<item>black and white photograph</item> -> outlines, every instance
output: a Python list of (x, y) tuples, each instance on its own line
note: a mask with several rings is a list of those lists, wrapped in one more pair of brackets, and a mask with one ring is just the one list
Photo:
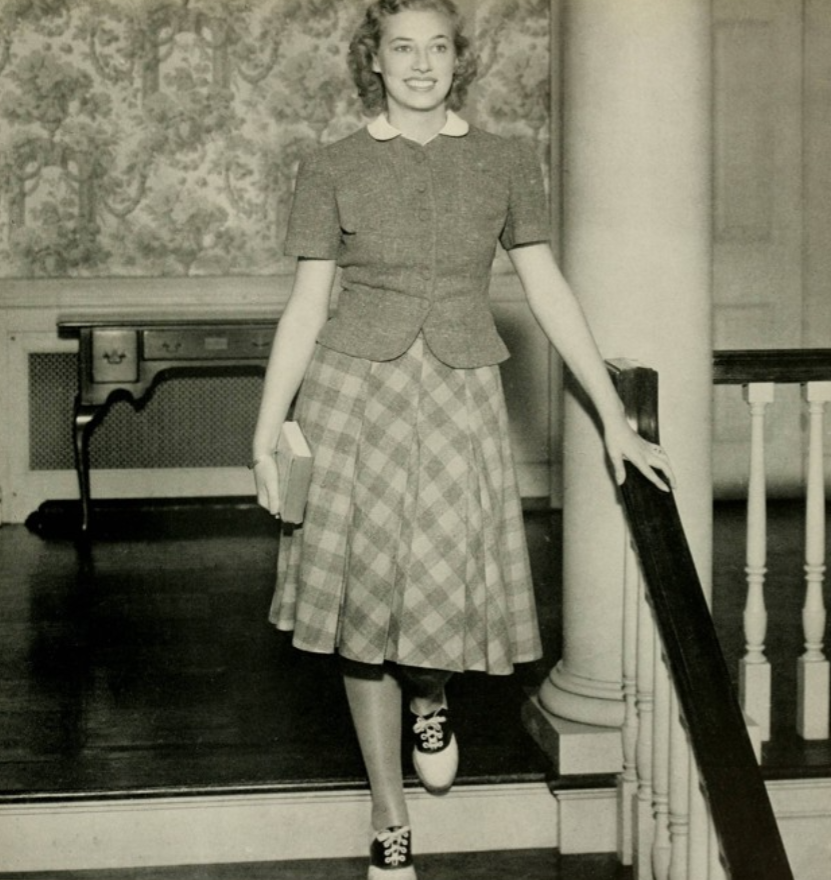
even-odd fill
[(831, 859), (831, 670), (827, 637), (831, 398), (831, 3), (826, 0), (0, 0), (0, 880), (826, 880)]

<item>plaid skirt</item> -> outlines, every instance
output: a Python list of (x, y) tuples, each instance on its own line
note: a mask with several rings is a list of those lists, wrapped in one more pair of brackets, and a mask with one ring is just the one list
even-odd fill
[(277, 584), (269, 618), (280, 630), (293, 630), (294, 645), (312, 652), (336, 652), (351, 660), (374, 664), (388, 662), (454, 671), (475, 670), (507, 675), (515, 664), (542, 656), (520, 500), (509, 443), (507, 417), (499, 368), (454, 369), (437, 360), (419, 337), (405, 354), (393, 361), (377, 362), (353, 357), (318, 345), (297, 400), (295, 414), (314, 452), (314, 468), (304, 524), (280, 539)]

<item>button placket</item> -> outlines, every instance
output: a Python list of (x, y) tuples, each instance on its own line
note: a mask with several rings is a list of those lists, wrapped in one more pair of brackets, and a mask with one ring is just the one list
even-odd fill
[(416, 275), (422, 282), (429, 283), (433, 278), (433, 268), (435, 261), (435, 228), (433, 202), (431, 195), (430, 169), (427, 154), (422, 148), (414, 148), (413, 157), (416, 163), (416, 169), (417, 179), (414, 187), (418, 197), (414, 214), (419, 224), (427, 246), (421, 258), (422, 262), (416, 271)]

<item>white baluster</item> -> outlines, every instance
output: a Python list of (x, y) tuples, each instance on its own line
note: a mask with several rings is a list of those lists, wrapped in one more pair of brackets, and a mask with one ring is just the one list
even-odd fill
[(638, 599), (637, 680), (638, 737), (637, 754), (638, 790), (634, 818), (634, 840), (633, 863), (635, 880), (652, 880), (651, 853), (654, 836), (654, 819), (652, 809), (652, 754), (654, 687), (654, 658), (656, 635), (650, 609), (646, 601), (642, 577), (639, 582)]
[(707, 875), (708, 880), (727, 880), (727, 874), (722, 860), (715, 827), (711, 817), (710, 816), (709, 829), (710, 844), (709, 847), (709, 867)]
[(740, 700), (746, 716), (758, 726), (761, 739), (766, 742), (770, 737), (771, 670), (764, 653), (767, 622), (767, 616), (763, 590), (766, 572), (766, 487), (765, 464), (765, 409), (774, 399), (774, 383), (755, 383), (745, 387), (744, 396), (750, 407), (751, 423), (751, 439), (750, 468), (747, 507), (747, 529), (746, 562), (747, 597), (744, 612), (744, 630), (747, 652), (740, 662), (739, 679)]
[(633, 859), (633, 819), (638, 785), (637, 766), (638, 718), (637, 706), (638, 596), (640, 577), (640, 567), (634, 547), (627, 534), (624, 559), (623, 639), (622, 644), (622, 683), (624, 706), (624, 720), (622, 728), (623, 769), (618, 778), (618, 857), (621, 864), (631, 866)]
[(669, 813), (670, 763), (671, 685), (669, 673), (662, 652), (656, 649), (654, 668), (653, 758), (653, 797), (654, 837), (652, 849), (653, 877), (657, 880), (668, 880), (671, 851)]
[(707, 804), (701, 786), (701, 780), (696, 761), (690, 760), (690, 808), (688, 875), (689, 880), (696, 880), (708, 877), (709, 853), (709, 820)]
[(672, 855), (668, 880), (688, 880), (689, 838), (689, 798), (691, 751), (686, 731), (682, 725), (677, 697), (673, 689), (671, 702), (670, 753), (670, 764), (672, 771), (670, 786), (669, 821)]
[(805, 641), (805, 652), (798, 660), (798, 707), (797, 730), (804, 739), (826, 739), (829, 735), (829, 664), (825, 657), (823, 649), (826, 616), (822, 592), (825, 568), (825, 498), (823, 468), (823, 434), (825, 405), (831, 398), (831, 382), (811, 382), (804, 387), (803, 394), (808, 404), (809, 420), (809, 437), (807, 475), (805, 566), (806, 592), (802, 618)]

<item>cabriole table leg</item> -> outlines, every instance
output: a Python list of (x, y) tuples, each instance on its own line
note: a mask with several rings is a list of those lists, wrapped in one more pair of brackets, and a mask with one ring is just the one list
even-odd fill
[(93, 424), (99, 414), (99, 407), (85, 405), (76, 400), (74, 411), (74, 445), (75, 463), (78, 480), (81, 505), (81, 535), (88, 535), (90, 523), (90, 513), (89, 438)]

